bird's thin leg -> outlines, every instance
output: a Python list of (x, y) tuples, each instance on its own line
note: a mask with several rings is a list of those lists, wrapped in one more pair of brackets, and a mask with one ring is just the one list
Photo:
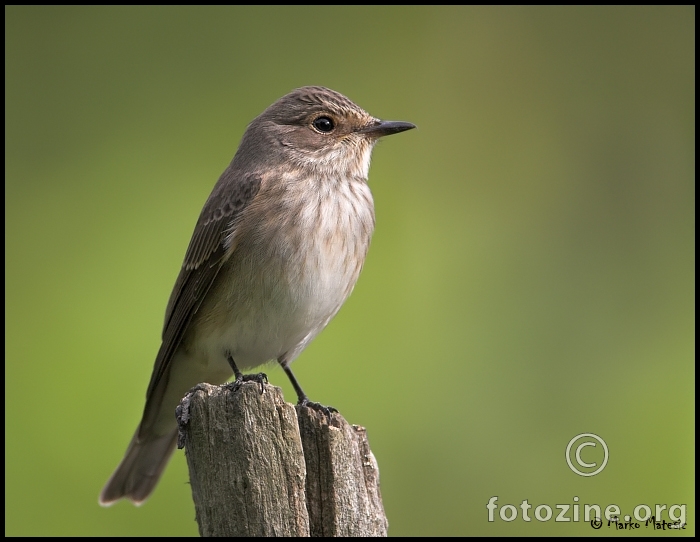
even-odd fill
[(289, 366), (285, 363), (279, 362), (287, 375), (297, 394), (298, 398), (298, 404), (304, 404), (310, 402), (307, 396), (302, 389), (296, 378), (292, 372)]
[(250, 381), (257, 382), (260, 386), (260, 393), (264, 393), (264, 384), (268, 382), (267, 374), (263, 373), (244, 375), (237, 366), (231, 354), (226, 353), (227, 360), (233, 371), (235, 376), (235, 381), (231, 383), (233, 391), (237, 391), (243, 382)]
[(297, 394), (298, 398), (298, 404), (322, 412), (330, 419), (331, 414), (334, 412), (339, 412), (333, 407), (328, 407), (318, 403), (309, 400), (307, 395), (305, 394), (288, 364), (284, 362), (280, 362), (280, 364), (287, 375)]

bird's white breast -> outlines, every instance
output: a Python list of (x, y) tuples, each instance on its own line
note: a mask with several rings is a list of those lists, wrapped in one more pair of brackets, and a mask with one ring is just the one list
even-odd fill
[[(208, 363), (224, 370), (226, 352), (230, 352), (239, 368), (249, 368), (274, 359), (291, 362), (324, 327), (337, 312), (352, 290), (365, 259), (374, 225), (374, 211), (371, 193), (364, 179), (316, 179), (312, 190), (296, 184), (298, 176), (277, 184), (246, 210), (251, 215), (242, 217), (246, 226), (238, 229), (231, 240), (232, 250), (198, 313), (201, 319), (195, 327), (197, 335), (188, 338), (189, 347), (197, 350)], [(266, 208), (264, 196), (269, 196), (277, 203)]]

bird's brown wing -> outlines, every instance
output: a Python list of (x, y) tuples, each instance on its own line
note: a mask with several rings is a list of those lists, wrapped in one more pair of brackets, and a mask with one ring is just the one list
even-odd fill
[(230, 168), (223, 173), (204, 206), (199, 218), (185, 256), (184, 261), (167, 306), (161, 346), (156, 358), (146, 397), (146, 403), (141, 428), (146, 428), (157, 411), (165, 386), (157, 386), (164, 376), (193, 316), (197, 311), (218, 273), (226, 250), (224, 244), (226, 236), (231, 234), (236, 226), (236, 220), (240, 213), (253, 199), (260, 189), (261, 177), (256, 174), (238, 174)]

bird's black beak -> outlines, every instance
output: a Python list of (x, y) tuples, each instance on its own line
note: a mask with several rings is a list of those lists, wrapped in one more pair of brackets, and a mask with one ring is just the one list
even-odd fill
[(398, 133), (415, 128), (417, 127), (412, 123), (400, 121), (378, 121), (358, 131), (361, 133), (375, 138)]

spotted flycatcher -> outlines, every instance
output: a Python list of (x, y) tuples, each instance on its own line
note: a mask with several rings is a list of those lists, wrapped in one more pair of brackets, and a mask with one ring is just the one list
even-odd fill
[(235, 374), (237, 383), (247, 379), (240, 371), (277, 359), (292, 382), (301, 404), (310, 403), (290, 369), (290, 364), (331, 320), (352, 291), (365, 260), (375, 222), (372, 196), (367, 181), (372, 149), (380, 137), (415, 128), (412, 123), (377, 120), (340, 93), (321, 87), (302, 87), (282, 97), (251, 122), (230, 165), (219, 178), (200, 215), (167, 306), (161, 344), (148, 387), (143, 415), (124, 457), (102, 491), (99, 502), (106, 506), (124, 497), (139, 505), (149, 497), (175, 448), (177, 435), (176, 406), (189, 389), (201, 382), (221, 384)]

